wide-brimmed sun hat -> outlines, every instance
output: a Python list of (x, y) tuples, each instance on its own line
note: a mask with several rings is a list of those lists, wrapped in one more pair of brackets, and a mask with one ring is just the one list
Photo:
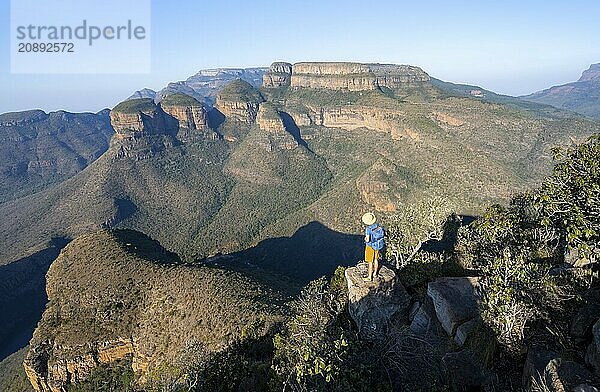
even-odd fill
[(371, 225), (375, 223), (376, 222), (376, 218), (374, 214), (369, 212), (367, 213), (365, 213), (362, 217), (362, 222), (366, 225)]

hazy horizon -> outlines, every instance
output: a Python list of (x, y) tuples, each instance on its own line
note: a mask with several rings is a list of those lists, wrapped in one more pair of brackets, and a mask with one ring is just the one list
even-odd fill
[[(169, 82), (183, 80), (201, 69), (267, 67), (274, 61), (351, 61), (417, 65), (433, 77), (449, 82), (473, 84), (498, 93), (517, 96), (576, 80), (590, 64), (600, 62), (600, 49), (593, 40), (600, 35), (600, 27), (595, 20), (600, 11), (600, 4), (592, 1), (575, 1), (565, 4), (559, 1), (532, 1), (525, 4), (515, 1), (472, 5), (467, 2), (428, 1), (417, 4), (410, 2), (376, 1), (369, 3), (367, 13), (363, 1), (322, 1), (316, 6), (299, 3), (289, 4), (269, 1), (217, 3), (199, 3), (188, 0), (165, 2), (152, 1), (152, 73), (128, 75), (27, 75), (10, 73), (9, 34), (0, 36), (0, 47), (6, 55), (0, 60), (0, 84), (8, 91), (0, 97), (0, 112), (34, 109), (95, 112), (113, 106), (141, 88), (161, 89)], [(10, 2), (0, 4), (0, 23), (10, 26)]]

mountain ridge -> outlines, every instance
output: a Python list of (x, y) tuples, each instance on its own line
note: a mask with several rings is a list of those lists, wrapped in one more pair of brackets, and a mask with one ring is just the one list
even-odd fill
[[(306, 268), (330, 276), (335, 266), (355, 263), (361, 241), (354, 233), (361, 232), (360, 216), (368, 208), (382, 217), (434, 196), (446, 199), (454, 212), (477, 216), (487, 205), (508, 201), (513, 194), (537, 184), (552, 168), (551, 149), (600, 131), (598, 123), (566, 111), (498, 95), (479, 88), (441, 82), (414, 68), (390, 67), (373, 73), (373, 65), (302, 63), (303, 76), (292, 85), (293, 64), (278, 62), (261, 75), (262, 87), (236, 78), (214, 93), (214, 106), (201, 96), (171, 92), (158, 103), (150, 97), (127, 100), (115, 106), (108, 115), (113, 133), (107, 150), (77, 174), (43, 190), (0, 204), (0, 264), (7, 264), (41, 249), (52, 237), (74, 241), (68, 251), (74, 258), (86, 238), (105, 238), (116, 232), (138, 232), (150, 241), (158, 241), (168, 254), (175, 253), (183, 263), (247, 272), (253, 270), (277, 274), (297, 285), (315, 277)], [(36, 358), (45, 358), (44, 338), (53, 336), (51, 330), (43, 326), (36, 337), (29, 367), (35, 369)], [(108, 250), (97, 244), (93, 246), (102, 264), (111, 262), (112, 244)], [(117, 339), (116, 351), (133, 347)], [(308, 249), (296, 246), (298, 241), (310, 242)], [(32, 372), (35, 380), (43, 371), (43, 367)], [(62, 381), (63, 370), (56, 375)]]
[(600, 63), (596, 63), (591, 65), (587, 70), (583, 71), (581, 76), (577, 81), (551, 87), (528, 95), (519, 97), (524, 100), (551, 105), (557, 107), (573, 111), (593, 118), (600, 119)]

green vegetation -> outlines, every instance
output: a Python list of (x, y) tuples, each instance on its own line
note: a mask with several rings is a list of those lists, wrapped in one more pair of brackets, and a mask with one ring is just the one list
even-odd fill
[(246, 102), (259, 103), (265, 101), (261, 95), (256, 88), (255, 88), (249, 83), (241, 79), (236, 79), (229, 83), (220, 91), (218, 95), (218, 99), (229, 101), (242, 101)]
[(15, 199), (40, 191), (67, 179), (82, 171), (85, 167), (102, 155), (108, 149), (110, 139), (114, 132), (110, 125), (110, 120), (106, 111), (97, 114), (87, 113), (69, 113), (60, 111), (47, 114), (41, 111), (26, 111), (28, 112), (8, 113), (0, 115), (0, 177), (0, 204)]
[(274, 337), (274, 350), (273, 367), (277, 374), (277, 384), (286, 389), (301, 391), (309, 390), (354, 391), (366, 391), (379, 384), (369, 377), (374, 369), (361, 357), (364, 346), (358, 341), (347, 312), (347, 294), (341, 284), (344, 268), (338, 268), (330, 286), (324, 278), (310, 282), (303, 290), (293, 305), (293, 315), (286, 324), (284, 330)]
[[(85, 348), (88, 341), (136, 335), (164, 357), (152, 364), (150, 388), (189, 388), (201, 390), (279, 389), (284, 384), (293, 389), (355, 390), (396, 388), (404, 379), (419, 379), (410, 370), (431, 369), (429, 384), (442, 385), (434, 352), (402, 324), (393, 324), (386, 343), (366, 349), (348, 318), (343, 270), (338, 268), (330, 285), (322, 279), (308, 285), (284, 318), (283, 294), (247, 278), (263, 274), (251, 258), (236, 272), (201, 265), (205, 256), (243, 250), (264, 240), (290, 235), (314, 220), (338, 232), (361, 232), (360, 216), (367, 207), (391, 210), (382, 218), (389, 235), (388, 257), (401, 267), (400, 279), (409, 290), (420, 293), (433, 278), (466, 272), (480, 275), (483, 289), (482, 313), (504, 348), (519, 353), (539, 325), (551, 325), (576, 302), (582, 284), (593, 279), (585, 268), (581, 277), (562, 267), (565, 250), (582, 265), (598, 258), (598, 138), (564, 152), (552, 176), (536, 191), (525, 192), (550, 172), (549, 147), (599, 131), (598, 123), (517, 105), (477, 100), (430, 85), (419, 90), (354, 92), (287, 88), (269, 92), (267, 110), (299, 114), (300, 135), (308, 145), (288, 149), (277, 144), (254, 124), (240, 125), (226, 120), (220, 127), (240, 137), (234, 142), (202, 140), (184, 144), (167, 137), (149, 158), (136, 160), (118, 157), (119, 142), (80, 174), (41, 193), (0, 205), (0, 259), (7, 262), (24, 255), (53, 236), (80, 237), (53, 265), (47, 280), (64, 302), (51, 306), (39, 328), (40, 336)], [(288, 260), (289, 249), (269, 253), (257, 262), (292, 277), (303, 276), (300, 270), (320, 259), (299, 263)], [(244, 81), (234, 81), (221, 92), (222, 99), (262, 102), (262, 95)], [(456, 233), (460, 221), (455, 213), (479, 215), (489, 204), (495, 204), (479, 220)], [(114, 110), (133, 112), (155, 105), (148, 99), (119, 104)], [(337, 128), (315, 125), (324, 114), (341, 125)], [(355, 262), (341, 257), (321, 264), (331, 265)], [(328, 248), (309, 235), (302, 238)], [(85, 235), (98, 227), (113, 229)], [(186, 97), (172, 97), (173, 102), (188, 102)], [(166, 250), (137, 230), (159, 241)], [(226, 265), (228, 256), (215, 258)]]
[[(136, 296), (119, 292), (114, 288), (153, 286), (153, 298), (169, 298), (146, 306), (151, 307), (154, 328), (168, 321), (170, 331), (145, 329), (145, 339), (159, 345), (165, 356), (151, 367), (145, 388), (150, 391), (261, 390), (385, 391), (430, 388), (445, 390), (448, 386), (437, 351), (398, 320), (392, 320), (384, 341), (368, 343), (360, 339), (348, 312), (348, 296), (343, 267), (336, 269), (330, 282), (322, 278), (310, 282), (292, 303), (286, 317), (272, 318), (274, 296), (241, 276), (214, 269), (184, 267), (174, 270), (165, 261), (142, 258), (144, 254), (165, 253), (156, 249), (158, 244), (133, 231), (102, 231), (75, 241), (60, 255), (47, 276), (51, 292), (61, 298), (70, 298), (53, 287), (65, 289), (62, 276), (71, 276), (80, 284), (68, 283), (80, 299), (87, 297), (86, 291), (79, 288), (84, 284), (108, 295), (98, 297), (107, 304), (95, 306), (112, 312), (108, 319), (95, 312), (87, 322), (63, 311), (46, 312), (40, 328), (52, 328), (46, 333), (65, 333), (66, 328), (84, 325), (87, 333), (106, 333), (109, 327), (96, 324), (100, 318), (128, 326), (126, 312), (114, 309), (137, 309), (128, 302)], [(433, 197), (421, 204), (387, 216), (389, 254), (408, 272), (399, 276), (410, 286), (419, 286), (441, 275), (448, 276), (448, 264), (456, 261), (479, 276), (483, 324), (474, 332), (466, 345), (477, 345), (490, 339), (489, 325), (506, 356), (498, 356), (491, 343), (478, 360), (500, 369), (506, 362), (519, 363), (520, 354), (532, 342), (543, 342), (558, 352), (576, 352), (577, 348), (565, 332), (585, 290), (599, 288), (592, 268), (596, 265), (600, 240), (600, 169), (600, 136), (593, 136), (584, 143), (555, 151), (557, 162), (552, 174), (537, 188), (514, 197), (508, 206), (492, 205), (484, 215), (469, 225), (459, 228), (461, 221), (456, 215), (446, 213), (453, 208), (442, 199)], [(74, 391), (85, 391), (97, 386), (127, 389), (131, 382), (130, 369), (99, 368), (87, 382), (72, 386)], [(186, 309), (216, 316), (207, 330), (173, 322), (186, 319), (178, 305), (183, 299)], [(425, 245), (433, 240), (453, 246), (442, 252), (426, 250)], [(577, 255), (570, 262), (584, 267), (572, 268), (564, 265), (565, 253)], [(412, 266), (429, 270), (415, 278), (410, 271)], [(228, 337), (225, 349), (214, 340), (215, 336)], [(110, 255), (109, 260), (93, 261), (92, 255)], [(122, 281), (108, 282), (103, 274), (109, 274)], [(195, 287), (204, 290), (197, 299), (193, 294)], [(60, 320), (48, 321), (49, 315), (58, 315)], [(178, 280), (177, 286), (169, 282), (169, 276)], [(439, 270), (427, 265), (440, 264)], [(178, 262), (166, 253), (167, 260)], [(89, 336), (76, 336), (87, 341)]]
[(0, 362), (0, 391), (21, 392), (33, 392), (33, 389), (26, 375), (22, 364), (28, 349), (28, 347), (24, 347), (6, 358)]
[(491, 206), (483, 217), (460, 232), (458, 249), (461, 261), (465, 265), (481, 269), (484, 277), (484, 316), (497, 333), (500, 342), (510, 349), (519, 349), (527, 338), (527, 327), (542, 320), (548, 325), (554, 325), (572, 306), (582, 288), (590, 285), (592, 271), (588, 269), (573, 269), (561, 267), (565, 254), (575, 254), (570, 263), (580, 265), (591, 265), (597, 261), (600, 238), (600, 173), (598, 164), (600, 155), (599, 136), (594, 136), (585, 143), (562, 150), (556, 150), (558, 162), (553, 172), (539, 188), (515, 197), (508, 207)]
[(261, 106), (260, 112), (263, 119), (280, 119), (280, 116), (276, 108), (273, 104), (269, 102), (264, 102)]
[(135, 386), (135, 377), (131, 365), (131, 359), (118, 361), (108, 364), (103, 364), (94, 369), (89, 377), (85, 381), (69, 385), (68, 392), (112, 392), (116, 391), (125, 392), (133, 392), (137, 390)]
[[(396, 265), (402, 283), (407, 287), (423, 286), (438, 277), (458, 275), (463, 272), (449, 250), (442, 251), (454, 238), (460, 224), (460, 218), (452, 212), (455, 208), (448, 200), (438, 197), (432, 197), (414, 204), (405, 206), (398, 212), (387, 214), (383, 216), (383, 224), (386, 229), (386, 258)], [(426, 249), (426, 245), (434, 242), (437, 243), (439, 249), (433, 251)]]
[(135, 114), (141, 112), (147, 112), (155, 110), (156, 106), (153, 100), (149, 98), (143, 98), (139, 99), (126, 100), (120, 103), (112, 109), (114, 111), (129, 114)]
[(162, 99), (160, 103), (164, 105), (181, 106), (189, 106), (193, 107), (198, 106), (202, 106), (202, 104), (195, 98), (185, 94), (177, 93), (169, 94)]

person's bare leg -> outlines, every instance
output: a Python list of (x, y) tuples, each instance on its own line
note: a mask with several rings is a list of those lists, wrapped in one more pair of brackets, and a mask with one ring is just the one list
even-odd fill
[(378, 275), (379, 267), (378, 262), (378, 258), (375, 258), (374, 263), (373, 261), (374, 267), (374, 276), (377, 277)]
[(364, 279), (367, 281), (372, 281), (373, 275), (373, 262), (368, 262), (368, 274), (367, 278)]

